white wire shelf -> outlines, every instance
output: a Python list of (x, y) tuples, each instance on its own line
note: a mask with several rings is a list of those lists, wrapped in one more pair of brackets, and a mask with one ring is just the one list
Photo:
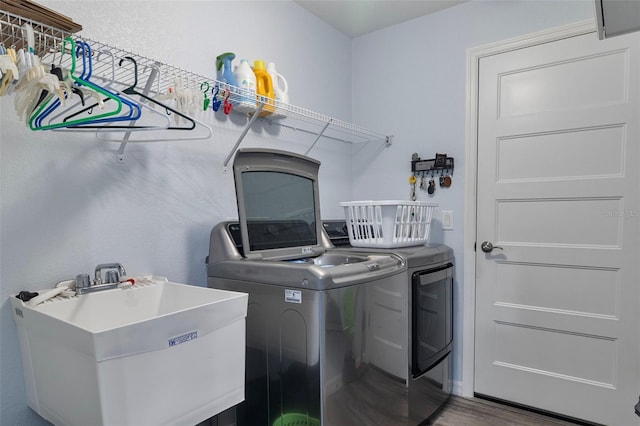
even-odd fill
[[(252, 92), (216, 80), (212, 78), (101, 42), (84, 38), (76, 34), (72, 38), (84, 41), (91, 47), (93, 68), (92, 76), (108, 81), (114, 81), (125, 87), (138, 86), (147, 88), (150, 97), (169, 93), (170, 88), (214, 89), (216, 85), (234, 106), (255, 96)], [(391, 144), (391, 136), (291, 104), (284, 104), (268, 98), (263, 98), (262, 103), (272, 106), (274, 110), (272, 115), (259, 118), (272, 124), (316, 135), (315, 143), (321, 138), (333, 139), (347, 143), (357, 143), (380, 141)], [(27, 47), (21, 27), (26, 23), (30, 24), (34, 31), (34, 51), (42, 58), (42, 62), (59, 64), (66, 69), (71, 67), (71, 55), (60, 53), (65, 38), (71, 34), (47, 25), (0, 10), (0, 41), (7, 47)], [(251, 112), (237, 112), (238, 108), (234, 108), (236, 113), (247, 115), (248, 125), (229, 158), (233, 155), (253, 121)], [(137, 77), (133, 71), (133, 62), (128, 60), (120, 61), (127, 57), (133, 59), (137, 65)], [(65, 49), (69, 50), (68, 42)]]

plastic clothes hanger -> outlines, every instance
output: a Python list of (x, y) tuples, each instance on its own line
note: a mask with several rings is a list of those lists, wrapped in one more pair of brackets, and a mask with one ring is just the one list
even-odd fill
[[(70, 73), (65, 73), (61, 67), (56, 67), (52, 62), (50, 73), (56, 76), (58, 80), (65, 83), (69, 89), (66, 92), (65, 98), (60, 98), (59, 103), (57, 100), (49, 104), (49, 105), (36, 119), (35, 124), (38, 128), (42, 126), (42, 120), (47, 117), (56, 109), (61, 105), (66, 107), (64, 100), (71, 96), (71, 92), (79, 95), (82, 105), (84, 105), (84, 93), (71, 77)], [(35, 107), (45, 100), (49, 101), (46, 96), (47, 95), (46, 91), (43, 91), (38, 102), (31, 110), (33, 111)], [(83, 69), (80, 78), (84, 79), (86, 65), (83, 61)], [(78, 53), (76, 52), (71, 54), (73, 56)], [(94, 95), (97, 92), (91, 91)], [(52, 123), (52, 119), (48, 122)]]
[[(75, 86), (68, 82), (68, 78), (66, 80), (62, 68), (55, 66), (52, 62), (50, 73), (56, 76), (60, 82), (61, 85), (65, 85), (65, 89), (67, 92), (71, 92), (76, 94), (80, 97), (82, 105), (85, 105), (84, 92), (77, 86)], [(95, 92), (90, 91), (91, 94), (95, 94)], [(96, 97), (101, 100), (97, 95)]]
[[(137, 63), (133, 57), (126, 56), (119, 61), (119, 66), (121, 66), (124, 60), (130, 61), (133, 65), (134, 69), (134, 81), (132, 85), (122, 91), (124, 93), (128, 95), (136, 95), (148, 101), (161, 107), (169, 113), (173, 113), (185, 119), (190, 123), (190, 127), (182, 127), (170, 126), (165, 129), (168, 130), (192, 130), (196, 128), (196, 123), (208, 130), (206, 136), (200, 136), (173, 138), (156, 138), (127, 140), (126, 142), (145, 142), (168, 141), (172, 141), (177, 139), (186, 140), (194, 140), (207, 139), (213, 134), (211, 127), (204, 123), (192, 117), (190, 117), (163, 103), (136, 90), (135, 88), (138, 82), (138, 72)], [(98, 139), (109, 141), (123, 142), (122, 139), (105, 138), (101, 137), (97, 134)]]
[[(154, 125), (134, 126), (133, 124), (120, 126), (99, 126), (96, 128), (103, 128), (110, 132), (116, 130), (128, 131), (151, 130), (158, 130), (167, 129), (171, 124), (169, 116), (148, 106), (143, 103), (138, 104), (134, 104), (159, 117), (162, 117), (164, 124), (160, 125)], [(124, 101), (134, 101), (114, 87), (115, 83), (115, 56), (109, 49), (103, 49), (98, 52), (97, 60), (99, 60), (100, 55), (105, 54), (109, 55), (111, 60), (111, 80), (106, 83), (103, 87), (107, 89), (112, 90)], [(91, 113), (92, 109), (100, 104), (95, 103), (65, 118), (65, 120), (72, 118), (77, 115), (87, 112)], [(92, 130), (97, 127), (79, 125), (71, 128), (73, 130), (77, 130), (85, 128), (88, 130)], [(108, 101), (109, 99), (104, 100)]]
[[(70, 129), (77, 129), (81, 127), (88, 129), (103, 129), (105, 123), (109, 123), (125, 121), (136, 121), (141, 115), (141, 111), (139, 105), (129, 100), (122, 98), (118, 94), (110, 92), (105, 87), (101, 88), (110, 95), (105, 100), (112, 99), (118, 100), (129, 107), (127, 115), (120, 115), (104, 117), (87, 117), (90, 121), (80, 123), (70, 127)], [(77, 48), (75, 52), (76, 56), (82, 52), (83, 65), (83, 69), (79, 79), (82, 81), (89, 82), (93, 72), (92, 61), (92, 52), (90, 46), (86, 43), (79, 40), (76, 44)], [(41, 126), (42, 120), (46, 117), (50, 115), (52, 111), (58, 107), (55, 102), (51, 107), (42, 113), (36, 120), (36, 125)], [(62, 123), (70, 123), (69, 119), (80, 114), (76, 113), (65, 118)], [(99, 95), (96, 96), (99, 102), (93, 106), (104, 105), (103, 101)], [(49, 122), (54, 122), (61, 114), (51, 118)], [(83, 109), (91, 114), (93, 107)]]
[[(66, 78), (62, 68), (54, 66), (55, 58), (55, 50), (49, 73), (55, 76), (58, 80), (57, 84), (64, 92), (58, 95), (63, 107), (65, 104), (65, 100), (69, 97), (72, 92), (80, 96), (82, 104), (84, 105), (84, 94), (80, 89), (67, 74)], [(38, 105), (46, 99), (49, 93), (47, 90), (43, 90), (37, 102), (30, 107), (29, 111), (33, 111), (36, 107)], [(42, 69), (46, 73), (46, 68), (43, 65)], [(51, 79), (54, 77), (47, 76)], [(89, 93), (96, 93), (92, 91)]]
[[(99, 129), (107, 126), (99, 126), (98, 124), (111, 123), (125, 121), (137, 121), (141, 116), (141, 106), (127, 98), (121, 96), (116, 92), (112, 92), (108, 91), (108, 93), (112, 93), (114, 97), (105, 99), (106, 102), (110, 99), (119, 99), (130, 108), (127, 115), (114, 117), (110, 117), (92, 120), (89, 125), (81, 124), (73, 127), (76, 128)], [(91, 48), (86, 42), (78, 41), (79, 49), (82, 49), (84, 70), (81, 78), (88, 81), (91, 77), (93, 69), (92, 60), (92, 53)], [(72, 118), (84, 112), (91, 114), (94, 107), (99, 105), (99, 102), (93, 105), (64, 118), (63, 122), (67, 122)], [(133, 127), (129, 125), (124, 126), (108, 126), (110, 129), (117, 128), (125, 128), (129, 129)], [(108, 88), (101, 86), (106, 90)]]
[(0, 70), (2, 73), (2, 78), (0, 81), (0, 96), (6, 94), (10, 86), (14, 81), (19, 79), (19, 73), (18, 69), (16, 65), (17, 59), (16, 55), (15, 50), (11, 49), (4, 49), (5, 53), (0, 56)]
[[(56, 74), (61, 81), (65, 81), (70, 80), (69, 74), (64, 72), (62, 68), (54, 65), (55, 59), (55, 52), (54, 54), (54, 60), (51, 65), (51, 73)], [(101, 109), (105, 106), (101, 96), (92, 90), (88, 90), (87, 93), (95, 97), (98, 102), (82, 111), (90, 111), (89, 114), (91, 114), (94, 107), (98, 105)], [(84, 94), (80, 86), (73, 84), (72, 92), (77, 94), (81, 99), (81, 104), (85, 107)], [(50, 120), (54, 120), (59, 117), (68, 112), (64, 111), (52, 117)], [(78, 103), (70, 107), (70, 109), (77, 107)], [(64, 78), (66, 74), (68, 78)], [(105, 100), (111, 99), (110, 97)], [(77, 49), (76, 53), (79, 51)]]
[(171, 112), (187, 120), (187, 121), (192, 124), (188, 127), (177, 127), (173, 126), (166, 128), (169, 130), (193, 130), (195, 127), (195, 121), (190, 117), (182, 113), (177, 110), (162, 103), (140, 92), (136, 91), (135, 87), (137, 86), (138, 80), (138, 75), (137, 62), (131, 56), (126, 56), (119, 61), (119, 66), (122, 66), (123, 61), (127, 60), (133, 63), (134, 69), (134, 80), (133, 85), (123, 90), (122, 92), (129, 95), (136, 95), (141, 97), (151, 102), (160, 106), (166, 110)]
[[(117, 116), (122, 110), (123, 102), (115, 95), (107, 91), (101, 87), (91, 82), (79, 78), (74, 75), (76, 67), (76, 57), (74, 53), (76, 49), (75, 41), (70, 37), (65, 37), (62, 47), (63, 55), (67, 43), (71, 43), (71, 64), (70, 75), (76, 84), (87, 87), (115, 101), (117, 105), (115, 110), (110, 111), (91, 117), (82, 118), (66, 122), (62, 122), (39, 126), (35, 126), (35, 121), (45, 109), (47, 109), (48, 102), (43, 103), (31, 117), (29, 123), (29, 127), (33, 130), (45, 130), (71, 126), (78, 124), (91, 122), (103, 118)], [(53, 111), (51, 110), (49, 114)]]
[[(16, 51), (12, 48), (6, 49), (4, 43), (0, 41), (0, 96), (4, 95), (7, 93), (13, 82), (19, 80), (19, 71), (16, 65), (17, 61)], [(0, 24), (0, 34), (2, 34), (2, 27)]]
[[(59, 77), (63, 75), (63, 81), (67, 81), (70, 87), (80, 89), (92, 94), (99, 92), (104, 92), (101, 88), (74, 75), (76, 66), (75, 56), (76, 50), (76, 45), (72, 38), (66, 38), (63, 42), (61, 60), (64, 54), (67, 42), (72, 43), (71, 56), (71, 69), (67, 73), (61, 69), (57, 69), (53, 66), (53, 74)], [(34, 130), (47, 129), (51, 129), (68, 126), (68, 123), (54, 123), (50, 120), (49, 125), (43, 125), (42, 120), (49, 115), (61, 105), (64, 106), (64, 102), (58, 102), (57, 100), (52, 103), (50, 98), (43, 102), (31, 117), (29, 121), (30, 127)], [(100, 116), (116, 115), (119, 111), (116, 109), (115, 111), (106, 112)], [(67, 98), (71, 95), (72, 91), (67, 92)], [(89, 117), (86, 121), (95, 119), (95, 117)], [(84, 76), (86, 72), (84, 69), (82, 75)]]
[(21, 50), (17, 56), (18, 68), (23, 77), (26, 73), (26, 78), (21, 79), (12, 89), (24, 89), (18, 103), (18, 97), (16, 97), (16, 104), (21, 108), (17, 108), (20, 116), (34, 110), (35, 108), (49, 93), (56, 94), (62, 103), (64, 103), (65, 96), (60, 87), (59, 81), (54, 77), (47, 74), (40, 62), (40, 58), (35, 54), (35, 40), (33, 28), (29, 23), (24, 23), (21, 28), (22, 34), (22, 39), (26, 40), (27, 48)]
[(14, 91), (16, 94), (14, 103), (18, 116), (25, 119), (28, 122), (30, 112), (34, 111), (37, 106), (45, 99), (48, 101), (52, 99), (57, 95), (60, 102), (64, 104), (65, 94), (62, 89), (60, 82), (56, 76), (48, 73), (44, 67), (35, 56), (32, 59), (32, 54), (21, 50), (19, 55), (19, 68), (21, 71), (21, 79), (15, 86)]

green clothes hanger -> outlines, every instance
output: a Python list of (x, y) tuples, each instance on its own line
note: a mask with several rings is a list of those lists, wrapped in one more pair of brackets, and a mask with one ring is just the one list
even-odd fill
[(64, 55), (67, 42), (71, 44), (71, 64), (70, 75), (76, 84), (87, 87), (103, 95), (108, 98), (113, 99), (117, 104), (115, 110), (110, 111), (97, 115), (89, 117), (85, 117), (70, 121), (50, 124), (41, 126), (37, 126), (35, 123), (39, 116), (47, 107), (51, 101), (51, 98), (42, 103), (35, 113), (33, 113), (29, 121), (29, 127), (33, 130), (45, 130), (54, 129), (62, 127), (66, 127), (89, 122), (108, 117), (112, 117), (118, 114), (122, 111), (123, 103), (117, 96), (107, 91), (101, 87), (93, 83), (74, 76), (76, 65), (76, 45), (74, 40), (70, 37), (65, 37), (62, 48), (62, 55)]
[[(166, 129), (171, 125), (171, 121), (168, 115), (149, 106), (144, 103), (137, 104), (145, 111), (149, 114), (142, 114), (142, 121), (145, 121), (144, 117), (149, 116), (154, 116), (161, 119), (162, 124), (148, 125), (134, 125), (135, 121), (133, 119), (130, 124), (125, 126), (115, 126), (111, 125), (101, 126), (93, 126), (77, 125), (72, 127), (52, 130), (57, 131), (102, 131), (106, 132), (127, 131), (138, 131), (161, 130)], [(102, 54), (108, 55), (111, 62), (111, 76), (110, 80), (104, 77), (98, 77), (106, 81), (103, 87), (117, 95), (124, 101), (134, 102), (134, 100), (125, 95), (116, 87), (115, 76), (115, 55), (108, 49), (102, 49), (97, 53), (96, 60), (98, 60)], [(54, 120), (65, 115), (63, 121), (67, 121), (88, 112), (91, 113), (93, 109), (99, 106), (99, 103), (95, 103), (69, 115), (67, 111), (63, 111), (50, 119)], [(105, 102), (110, 100), (106, 98)]]

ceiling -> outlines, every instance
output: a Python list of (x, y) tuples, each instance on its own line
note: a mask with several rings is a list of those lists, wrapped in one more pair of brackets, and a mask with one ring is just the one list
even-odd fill
[(298, 4), (346, 35), (352, 38), (391, 26), (454, 6), (469, 0), (328, 0), (293, 0)]

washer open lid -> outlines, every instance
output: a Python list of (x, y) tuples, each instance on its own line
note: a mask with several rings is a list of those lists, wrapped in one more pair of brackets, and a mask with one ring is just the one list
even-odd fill
[(321, 227), (318, 184), (318, 173), (320, 162), (305, 156), (283, 151), (263, 149), (241, 149), (236, 152), (233, 167), (239, 218), (243, 247), (243, 255), (248, 258), (269, 259), (291, 259), (318, 256), (324, 252), (321, 242)]

